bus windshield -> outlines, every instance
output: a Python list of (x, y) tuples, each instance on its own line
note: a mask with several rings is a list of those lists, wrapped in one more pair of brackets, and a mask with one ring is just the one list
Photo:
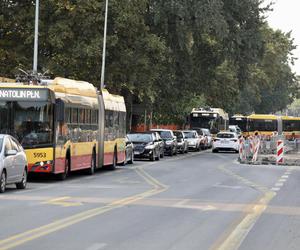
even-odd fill
[(10, 134), (19, 140), (19, 141), (24, 148), (32, 148), (50, 144), (53, 143), (53, 104), (45, 101), (44, 102), (40, 101), (0, 101), (0, 115), (1, 119), (0, 128), (0, 133)]

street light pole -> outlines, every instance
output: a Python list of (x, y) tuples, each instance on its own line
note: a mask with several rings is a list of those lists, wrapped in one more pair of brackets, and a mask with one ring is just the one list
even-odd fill
[(38, 33), (39, 27), (38, 29), (39, 19), (39, 0), (36, 0), (35, 18), (35, 26), (34, 43), (34, 48), (33, 65), (33, 73), (36, 74), (37, 72), (38, 54)]
[(105, 64), (106, 50), (106, 45), (107, 29), (107, 25), (108, 9), (108, 0), (106, 0), (105, 10), (105, 14), (104, 29), (103, 44), (102, 61), (101, 78), (101, 82), (100, 89), (103, 89), (104, 87), (105, 68)]

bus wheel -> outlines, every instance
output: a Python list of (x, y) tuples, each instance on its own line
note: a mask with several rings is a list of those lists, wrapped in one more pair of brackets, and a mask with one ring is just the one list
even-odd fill
[(93, 175), (95, 173), (96, 165), (96, 158), (95, 151), (93, 151), (91, 161), (91, 166), (88, 170), (87, 172), (89, 175)]
[(116, 169), (117, 161), (117, 156), (116, 149), (114, 152), (112, 165), (108, 166), (108, 169), (111, 170), (115, 170)]
[(65, 161), (65, 168), (64, 172), (58, 175), (58, 179), (60, 180), (64, 180), (68, 177), (70, 168), (69, 167), (70, 163), (69, 158), (66, 158)]

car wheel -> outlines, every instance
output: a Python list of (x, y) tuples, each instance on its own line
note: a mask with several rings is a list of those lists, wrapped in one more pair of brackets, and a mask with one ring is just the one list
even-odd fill
[(155, 152), (153, 151), (150, 157), (149, 156), (150, 161), (155, 161), (156, 156), (155, 158)]
[(162, 149), (160, 153), (160, 158), (164, 158), (164, 149)]
[(21, 182), (17, 183), (16, 184), (16, 188), (19, 189), (25, 189), (27, 184), (27, 176), (28, 176), (26, 168), (24, 168), (23, 175)]
[(128, 164), (133, 164), (134, 162), (134, 153), (132, 150), (130, 160), (129, 159)]
[(212, 152), (214, 153), (218, 153), (218, 149), (213, 149)]
[(0, 178), (0, 193), (4, 193), (6, 188), (6, 175), (5, 171), (2, 171)]
[(160, 159), (160, 152), (158, 151), (157, 153), (156, 160), (159, 161)]

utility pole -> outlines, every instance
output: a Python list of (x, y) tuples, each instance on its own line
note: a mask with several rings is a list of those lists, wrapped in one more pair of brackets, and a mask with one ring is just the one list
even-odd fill
[(105, 14), (104, 29), (103, 44), (102, 61), (101, 78), (101, 82), (100, 89), (103, 89), (104, 87), (105, 71), (105, 64), (106, 50), (106, 46), (107, 30), (107, 25), (108, 9), (108, 0), (106, 0), (105, 9)]
[(38, 55), (38, 33), (39, 27), (38, 29), (39, 21), (39, 0), (36, 0), (35, 18), (35, 26), (34, 43), (34, 48), (33, 65), (33, 73), (36, 74), (37, 74)]

